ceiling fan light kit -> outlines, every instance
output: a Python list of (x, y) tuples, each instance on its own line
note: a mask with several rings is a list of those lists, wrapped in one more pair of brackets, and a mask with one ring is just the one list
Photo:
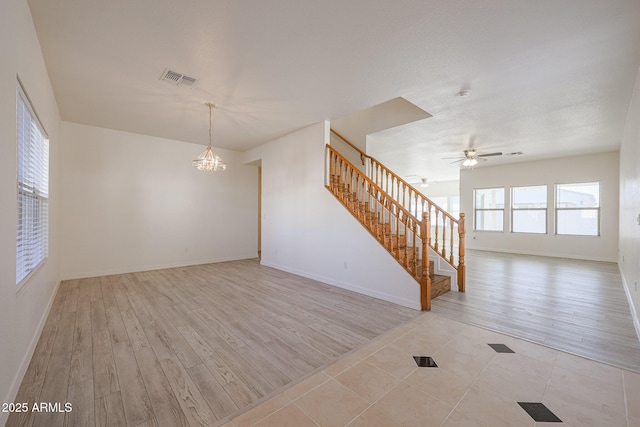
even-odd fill
[[(483, 154), (478, 154), (476, 149), (468, 149), (463, 151), (464, 157), (460, 158), (451, 163), (462, 162), (462, 165), (466, 167), (472, 167), (478, 164), (479, 160), (484, 161), (488, 160), (486, 157), (500, 156), (504, 153), (498, 152)], [(443, 158), (446, 159), (452, 159), (450, 158)]]

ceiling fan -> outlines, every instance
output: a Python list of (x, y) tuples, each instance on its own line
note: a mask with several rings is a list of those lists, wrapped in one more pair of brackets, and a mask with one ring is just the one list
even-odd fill
[(463, 162), (462, 165), (465, 166), (475, 166), (479, 160), (484, 161), (488, 161), (487, 157), (498, 156), (502, 155), (502, 152), (498, 152), (482, 154), (478, 154), (475, 149), (468, 149), (464, 151), (464, 157), (458, 158), (442, 158), (445, 159), (457, 159), (453, 163)]

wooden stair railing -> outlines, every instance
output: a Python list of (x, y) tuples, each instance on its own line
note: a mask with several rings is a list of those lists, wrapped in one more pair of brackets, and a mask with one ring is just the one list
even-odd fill
[(415, 188), (373, 157), (368, 155), (333, 129), (330, 129), (332, 133), (349, 146), (358, 152), (366, 171), (366, 176), (415, 218), (421, 218), (423, 213), (429, 212), (431, 236), (428, 245), (457, 271), (457, 281), (458, 291), (465, 292), (465, 278), (466, 274), (464, 236), (465, 238), (465, 214), (460, 212), (460, 218), (456, 219), (450, 214), (421, 193)]
[(327, 147), (329, 162), (328, 172), (329, 178), (326, 186), (336, 197), (395, 258), (420, 285), (421, 293), (421, 306), (423, 310), (430, 310), (431, 302), (431, 280), (429, 272), (429, 253), (427, 247), (430, 232), (428, 212), (423, 212), (421, 221), (413, 215), (355, 166), (328, 144)]

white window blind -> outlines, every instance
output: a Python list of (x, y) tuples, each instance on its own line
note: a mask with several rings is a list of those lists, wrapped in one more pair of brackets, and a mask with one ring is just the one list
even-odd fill
[(48, 179), (49, 157), (49, 143), (45, 133), (41, 128), (20, 90), (17, 90), (17, 234), (16, 257), (16, 285), (20, 285), (48, 256)]

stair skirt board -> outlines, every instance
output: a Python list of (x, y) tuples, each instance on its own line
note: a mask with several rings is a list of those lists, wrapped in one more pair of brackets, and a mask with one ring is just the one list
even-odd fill
[[(447, 271), (441, 267), (440, 256), (433, 249), (429, 248), (430, 261), (429, 264), (429, 274), (431, 278), (431, 300), (451, 290), (451, 283), (457, 283), (457, 275), (455, 271)], [(372, 231), (363, 223), (363, 219), (352, 210), (360, 208), (356, 207), (352, 208), (340, 197), (340, 193), (346, 191), (341, 189), (335, 185), (331, 184), (325, 187), (354, 217), (361, 225), (367, 229), (376, 240), (387, 249), (392, 257), (404, 268), (402, 261), (395, 256), (383, 242), (390, 231), (385, 223), (379, 223), (383, 226), (381, 232)], [(402, 247), (405, 243), (405, 235), (400, 235), (391, 239), (391, 250), (395, 250), (397, 245), (401, 246), (401, 250), (405, 250)], [(435, 266), (435, 260), (438, 260), (438, 273), (445, 273), (443, 274), (434, 274)], [(370, 215), (371, 212), (359, 213), (365, 216)], [(349, 194), (346, 198), (351, 197)]]

